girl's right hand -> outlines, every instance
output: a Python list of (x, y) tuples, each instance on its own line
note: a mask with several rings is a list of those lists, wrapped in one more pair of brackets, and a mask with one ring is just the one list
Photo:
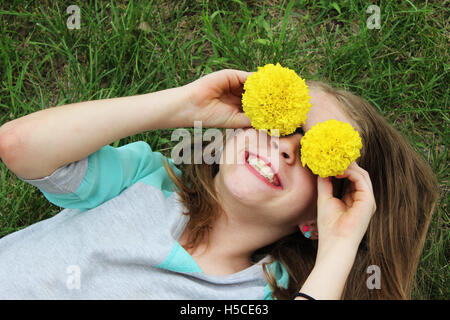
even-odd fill
[(227, 128), (237, 128), (250, 127), (251, 123), (242, 110), (242, 106), (241, 102), (244, 83), (251, 72), (229, 69), (214, 72), (184, 86), (183, 89), (188, 91), (189, 100), (185, 107), (192, 123), (195, 121), (202, 121), (202, 127)]
[(322, 178), (318, 176), (318, 209), (317, 224), (319, 236), (319, 247), (318, 258), (325, 254), (331, 250), (341, 250), (346, 247), (353, 253), (355, 253), (368, 227), (370, 220), (376, 209), (376, 204), (371, 181), (368, 172), (357, 165), (356, 162), (352, 162), (342, 175), (334, 177), (339, 179), (348, 178), (350, 183), (342, 200), (333, 197), (333, 189), (331, 178)]

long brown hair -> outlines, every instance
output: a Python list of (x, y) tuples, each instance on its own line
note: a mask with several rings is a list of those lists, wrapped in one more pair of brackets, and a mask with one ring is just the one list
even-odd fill
[[(367, 231), (359, 247), (353, 267), (349, 275), (341, 299), (409, 299), (414, 285), (415, 275), (429, 225), (438, 200), (439, 184), (430, 166), (413, 148), (404, 136), (392, 127), (375, 108), (362, 98), (346, 90), (336, 89), (323, 82), (315, 81), (306, 81), (309, 88), (316, 88), (335, 98), (342, 111), (357, 124), (363, 143), (360, 157), (355, 161), (369, 173), (372, 183), (377, 209), (371, 220)], [(194, 248), (205, 239), (220, 208), (213, 181), (219, 169), (219, 164), (183, 164), (181, 178), (177, 177), (166, 161), (164, 165), (171, 179), (178, 188), (177, 192), (190, 217), (187, 227), (190, 235), (187, 244), (188, 248)], [(278, 287), (274, 276), (264, 268), (274, 299), (288, 299), (301, 288), (314, 266), (317, 249), (317, 241), (306, 239), (299, 231), (253, 253), (255, 260), (267, 254), (284, 264), (289, 274), (289, 288)], [(372, 265), (377, 266), (381, 272), (381, 289), (369, 289), (366, 283), (368, 277), (367, 268)], [(333, 178), (334, 196), (342, 198), (348, 181)], [(202, 142), (204, 148), (206, 143)]]

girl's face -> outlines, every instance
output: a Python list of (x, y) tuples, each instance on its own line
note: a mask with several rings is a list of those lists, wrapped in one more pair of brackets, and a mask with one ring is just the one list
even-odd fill
[[(294, 226), (301, 222), (300, 218), (306, 214), (309, 219), (314, 219), (317, 185), (315, 176), (308, 168), (301, 165), (299, 149), (302, 133), (278, 138), (269, 136), (265, 131), (246, 128), (227, 140), (222, 154), (220, 168), (215, 178), (216, 187), (219, 188), (219, 194), (223, 195), (225, 199), (229, 199), (239, 211), (251, 218), (261, 222), (267, 222), (271, 224), (290, 224)], [(272, 171), (277, 177), (271, 182), (260, 174), (261, 170)], [(253, 164), (259, 158), (268, 168), (257, 170)]]
[[(265, 131), (246, 128), (239, 131), (233, 136), (227, 139), (221, 157), (220, 168), (215, 178), (216, 187), (223, 199), (227, 208), (234, 208), (236, 212), (256, 221), (273, 226), (291, 226), (293, 233), (300, 223), (314, 223), (317, 213), (317, 175), (313, 174), (308, 167), (303, 167), (300, 160), (300, 142), (303, 136), (303, 132), (277, 138), (269, 136)], [(307, 116), (306, 122), (302, 127), (305, 133), (318, 122), (334, 119), (353, 124), (341, 111), (332, 98), (319, 90), (310, 89), (312, 107)], [(251, 163), (255, 163), (257, 157), (261, 160), (270, 168), (255, 170)], [(274, 173), (277, 177), (271, 182), (257, 172), (263, 170)]]

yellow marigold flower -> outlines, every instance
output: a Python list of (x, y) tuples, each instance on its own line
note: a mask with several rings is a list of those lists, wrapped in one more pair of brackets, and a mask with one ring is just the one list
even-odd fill
[(249, 76), (244, 84), (244, 93), (242, 97), (243, 110), (246, 116), (251, 120), (251, 124), (255, 129), (267, 131), (272, 136), (271, 129), (278, 129), (280, 136), (292, 134), (299, 126), (305, 123), (307, 117), (306, 115), (311, 107), (309, 91), (304, 79), (297, 75), (294, 70), (283, 67), (278, 63), (276, 65), (268, 64), (263, 67), (258, 67), (258, 71)]
[(303, 166), (307, 165), (313, 173), (318, 175), (323, 178), (330, 176), (334, 176), (343, 174), (350, 164), (360, 156), (360, 150), (362, 147), (362, 142), (359, 134), (350, 124), (332, 119), (321, 123), (318, 123), (308, 130), (301, 140), (301, 161)]

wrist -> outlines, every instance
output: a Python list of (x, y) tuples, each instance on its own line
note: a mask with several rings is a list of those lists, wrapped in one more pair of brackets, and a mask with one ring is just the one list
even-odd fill
[(153, 119), (158, 119), (159, 124), (150, 128), (155, 128), (159, 129), (164, 128), (175, 128), (190, 127), (194, 125), (190, 122), (191, 115), (187, 106), (190, 100), (189, 93), (186, 86), (182, 86), (149, 93), (146, 96), (147, 104), (152, 108), (152, 112), (154, 116)]
[(346, 276), (350, 271), (354, 263), (356, 255), (356, 251), (344, 250), (338, 250), (323, 252), (319, 256), (318, 252), (313, 270), (319, 270), (322, 272), (335, 274), (337, 276)]
[(316, 264), (325, 263), (329, 263), (332, 261), (341, 265), (344, 265), (349, 263), (353, 264), (359, 245), (352, 242), (340, 241), (331, 242), (325, 243), (321, 243), (320, 238), (319, 240), (318, 249), (316, 259)]
[(353, 264), (353, 260), (332, 259), (329, 255), (327, 260), (322, 260), (316, 263), (307, 279), (299, 291), (306, 294), (317, 300), (337, 300), (341, 298), (347, 279)]
[(321, 245), (319, 240), (319, 248), (315, 264), (311, 272), (300, 291), (318, 300), (325, 299), (340, 299), (348, 277), (353, 265), (357, 251), (352, 245), (340, 242), (327, 246)]
[(192, 91), (190, 86), (185, 85), (172, 89), (174, 90), (174, 94), (178, 97), (175, 109), (176, 119), (175, 119), (177, 127), (194, 127), (194, 115), (191, 109), (192, 99)]

